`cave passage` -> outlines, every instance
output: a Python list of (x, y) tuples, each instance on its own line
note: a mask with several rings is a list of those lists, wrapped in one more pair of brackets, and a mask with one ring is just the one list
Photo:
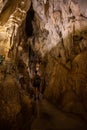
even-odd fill
[[(17, 0), (16, 2), (13, 0), (3, 0), (4, 4), (6, 1), (6, 3), (0, 15), (0, 130), (63, 130), (87, 130), (87, 29), (81, 29), (87, 27), (87, 14), (83, 16), (83, 13), (79, 7), (78, 3), (82, 0), (68, 0), (60, 0), (61, 1), (55, 0)], [(37, 72), (41, 79), (39, 87), (34, 85), (34, 79)], [(85, 11), (87, 12), (87, 8)]]

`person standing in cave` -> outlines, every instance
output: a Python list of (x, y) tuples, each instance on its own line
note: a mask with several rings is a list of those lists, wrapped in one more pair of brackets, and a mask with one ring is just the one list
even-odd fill
[(39, 101), (40, 96), (40, 92), (41, 82), (41, 77), (39, 72), (37, 71), (35, 71), (35, 74), (33, 82), (34, 92), (34, 97), (35, 101), (37, 98)]
[(21, 85), (21, 88), (25, 90), (26, 89), (25, 86), (25, 82), (23, 74), (20, 73), (18, 77), (20, 85)]

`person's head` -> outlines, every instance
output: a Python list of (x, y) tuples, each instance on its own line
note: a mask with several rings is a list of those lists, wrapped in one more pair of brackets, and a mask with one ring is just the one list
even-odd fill
[(36, 63), (36, 71), (38, 71), (40, 66), (39, 63)]

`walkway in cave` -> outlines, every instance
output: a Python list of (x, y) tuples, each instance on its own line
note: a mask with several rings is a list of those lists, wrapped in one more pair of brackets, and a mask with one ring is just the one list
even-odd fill
[(87, 127), (86, 123), (81, 119), (74, 115), (68, 114), (66, 114), (60, 111), (55, 107), (54, 106), (44, 99), (41, 101), (36, 101), (36, 103), (37, 115), (32, 124), (31, 129), (32, 130), (78, 130), (76, 129), (81, 130), (85, 130)]

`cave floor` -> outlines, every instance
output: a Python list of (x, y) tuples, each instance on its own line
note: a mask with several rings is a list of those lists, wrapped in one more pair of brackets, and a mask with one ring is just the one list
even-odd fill
[(36, 107), (37, 113), (36, 117), (33, 122), (31, 128), (31, 130), (85, 130), (87, 129), (87, 125), (86, 122), (85, 122), (80, 118), (72, 114), (67, 114), (63, 112), (62, 112), (55, 107), (47, 101), (44, 99), (40, 101), (37, 100), (36, 103)]

